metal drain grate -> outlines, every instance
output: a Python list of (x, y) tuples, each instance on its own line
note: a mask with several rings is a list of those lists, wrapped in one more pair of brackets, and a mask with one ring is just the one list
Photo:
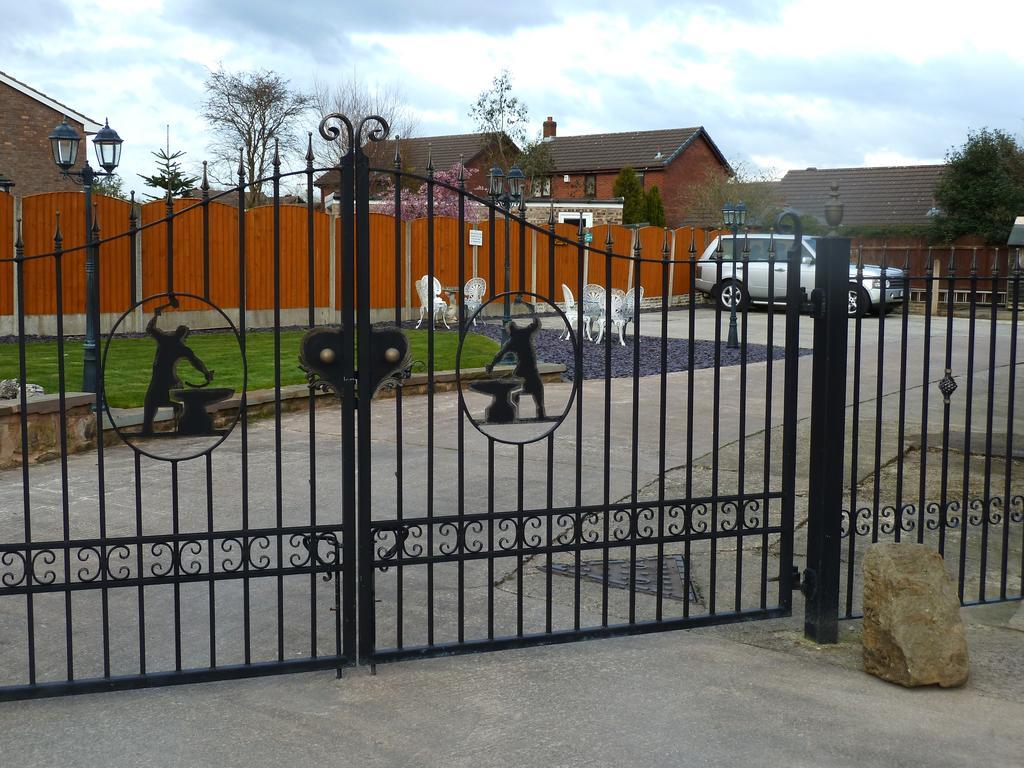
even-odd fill
[[(579, 568), (580, 579), (598, 583), (607, 583), (609, 587), (626, 590), (630, 590), (630, 560), (626, 559), (608, 560), (608, 569), (606, 574), (604, 560), (581, 561)], [(699, 593), (692, 583), (685, 583), (685, 558), (681, 555), (663, 556), (662, 583), (663, 598), (682, 601), (688, 590), (690, 602), (701, 603), (701, 598)], [(657, 595), (657, 557), (637, 558), (633, 586), (635, 592)], [(572, 577), (577, 573), (575, 563), (551, 563), (551, 573)], [(546, 571), (547, 567), (542, 565), (539, 570)]]

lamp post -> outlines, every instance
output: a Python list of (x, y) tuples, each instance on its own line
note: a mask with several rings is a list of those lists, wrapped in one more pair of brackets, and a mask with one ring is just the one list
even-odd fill
[(726, 202), (722, 210), (725, 226), (731, 230), (732, 236), (732, 262), (731, 277), (733, 284), (730, 303), (730, 317), (727, 344), (728, 349), (739, 349), (736, 308), (741, 292), (737, 285), (737, 236), (739, 228), (744, 226), (746, 217), (746, 205), (741, 201), (735, 206), (730, 202)]
[(93, 140), (98, 163), (103, 171), (93, 170), (86, 157), (81, 171), (71, 171), (77, 160), (81, 138), (65, 117), (49, 136), (53, 158), (63, 177), (82, 185), (85, 197), (86, 265), (86, 333), (83, 348), (83, 391), (97, 394), (96, 409), (102, 406), (99, 397), (97, 366), (99, 310), (98, 286), (96, 278), (96, 253), (93, 230), (92, 187), (98, 177), (111, 177), (120, 161), (122, 140), (106, 121)]
[[(488, 175), (488, 192), (493, 204), (500, 207), (504, 213), (504, 268), (505, 286), (503, 306), (502, 342), (507, 341), (509, 336), (508, 325), (511, 319), (510, 283), (511, 279), (510, 268), (510, 217), (511, 207), (519, 205), (522, 199), (525, 175), (515, 163), (510, 169), (506, 177), (501, 168), (494, 165)], [(511, 353), (507, 353), (502, 362), (507, 363), (513, 362)]]

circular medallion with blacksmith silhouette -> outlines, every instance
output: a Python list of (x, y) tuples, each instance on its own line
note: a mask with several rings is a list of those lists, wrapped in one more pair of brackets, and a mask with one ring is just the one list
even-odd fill
[(465, 319), (467, 335), (482, 325), (500, 328), (499, 349), (487, 360), (469, 360), (465, 347), (465, 335), (460, 342), (456, 359), (456, 373), (461, 406), (470, 422), (483, 434), (499, 442), (514, 444), (524, 444), (537, 441), (553, 433), (569, 414), (576, 392), (577, 376), (566, 376), (565, 367), (544, 361), (544, 350), (554, 344), (567, 344), (574, 349), (579, 342), (562, 310), (545, 298), (529, 292), (514, 291), (495, 295)]
[[(181, 461), (207, 454), (223, 442), (239, 420), (241, 399), (246, 389), (248, 372), (237, 327), (221, 309), (201, 296), (184, 293), (166, 293), (147, 297), (122, 313), (106, 337), (102, 360), (104, 406), (108, 421), (122, 440), (141, 454), (158, 460)], [(142, 334), (126, 334), (127, 319), (138, 313), (149, 316)], [(201, 323), (212, 330), (193, 333), (189, 324)]]

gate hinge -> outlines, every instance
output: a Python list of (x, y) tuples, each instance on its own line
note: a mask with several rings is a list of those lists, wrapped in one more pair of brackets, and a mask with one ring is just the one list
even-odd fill
[(814, 570), (808, 568), (803, 571), (802, 582), (799, 586), (801, 592), (806, 599), (810, 599), (813, 595), (816, 589), (816, 574)]
[(809, 312), (812, 318), (824, 320), (828, 310), (826, 297), (824, 291), (818, 288), (811, 290), (810, 299), (803, 302), (803, 307), (805, 311)]

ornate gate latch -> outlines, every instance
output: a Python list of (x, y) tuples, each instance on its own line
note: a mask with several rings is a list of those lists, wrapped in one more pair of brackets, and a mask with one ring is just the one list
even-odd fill
[[(346, 381), (342, 368), (342, 355), (345, 344), (353, 345), (352, 355), (355, 354), (353, 340), (342, 328), (315, 328), (306, 333), (300, 342), (299, 359), (300, 367), (306, 374), (308, 382), (315, 388), (333, 392), (341, 398)], [(370, 355), (369, 398), (373, 397), (384, 389), (392, 389), (399, 385), (402, 379), (408, 378), (412, 357), (408, 339), (402, 331), (395, 328), (370, 328)], [(358, 383), (358, 372), (353, 371), (352, 384)]]

